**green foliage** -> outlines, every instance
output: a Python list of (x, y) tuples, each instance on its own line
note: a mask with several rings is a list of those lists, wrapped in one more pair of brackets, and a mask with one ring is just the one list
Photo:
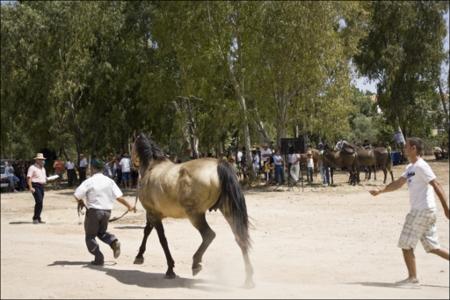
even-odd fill
[(379, 81), (378, 88), (378, 102), (389, 123), (395, 127), (400, 125), (406, 135), (416, 135), (421, 136), (428, 135), (433, 124), (433, 117), (429, 115), (428, 110), (433, 109), (438, 98), (434, 96), (439, 78), (441, 61), (446, 57), (443, 48), (443, 39), (446, 33), (443, 15), (448, 9), (448, 3), (431, 1), (403, 2), (394, 2), (378, 1), (370, 3), (371, 17), (368, 28), (369, 33), (359, 44), (360, 53), (355, 56), (355, 61), (362, 74)]
[[(280, 138), (295, 136), (294, 128), (299, 128), (299, 133), (333, 142), (340, 138), (384, 140), (392, 138), (392, 129), (397, 119), (407, 134), (429, 135), (436, 124), (444, 124), (434, 89), (439, 65), (443, 58), (441, 41), (443, 32), (442, 14), (446, 6), (435, 2), (216, 2), (138, 2), (22, 1), (11, 5), (1, 5), (1, 155), (27, 158), (46, 147), (73, 157), (82, 152), (103, 156), (128, 150), (134, 132), (151, 132), (154, 139), (173, 155), (184, 155), (190, 146), (187, 141), (187, 129), (193, 128), (201, 152), (221, 152), (230, 148), (232, 139), (236, 133), (240, 146), (259, 143), (266, 139), (279, 142)], [(369, 98), (351, 87), (349, 67), (353, 56), (362, 74), (380, 80), (378, 99), (384, 114), (379, 115)], [(189, 99), (191, 112), (179, 107), (178, 99)], [(408, 118), (418, 112), (422, 118)]]

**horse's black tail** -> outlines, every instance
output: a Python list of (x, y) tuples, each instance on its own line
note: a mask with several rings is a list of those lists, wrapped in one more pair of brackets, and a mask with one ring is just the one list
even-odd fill
[(249, 234), (249, 223), (246, 205), (245, 198), (236, 174), (228, 162), (224, 160), (220, 160), (217, 169), (221, 187), (221, 192), (218, 200), (212, 209), (219, 208), (229, 223), (240, 245), (248, 249), (251, 247), (251, 242)]

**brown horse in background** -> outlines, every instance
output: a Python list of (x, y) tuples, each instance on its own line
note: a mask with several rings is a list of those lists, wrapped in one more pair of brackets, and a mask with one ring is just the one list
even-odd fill
[(392, 168), (393, 166), (391, 157), (391, 153), (384, 147), (375, 147), (373, 151), (374, 151), (376, 162), (376, 168), (380, 169), (382, 170), (384, 174), (384, 178), (383, 183), (386, 183), (387, 175), (387, 171), (389, 171), (391, 178), (391, 182), (395, 180), (394, 179)]
[[(341, 168), (345, 168), (349, 171), (350, 175), (349, 183), (355, 186), (358, 181), (357, 168), (358, 170), (357, 152), (353, 149), (348, 147), (342, 150), (331, 150), (326, 146), (324, 150), (322, 158), (325, 165), (331, 167), (329, 168), (337, 167)], [(333, 176), (331, 173), (331, 180), (333, 185)]]
[(358, 176), (359, 178), (359, 173), (361, 169), (363, 169), (368, 168), (365, 170), (367, 170), (365, 179), (370, 180), (372, 171), (374, 174), (374, 180), (376, 180), (376, 160), (374, 152), (372, 148), (366, 148), (358, 146), (357, 149), (358, 171)]
[[(374, 172), (374, 180), (376, 180), (376, 170), (381, 169), (384, 174), (384, 178), (383, 183), (386, 183), (387, 175), (388, 170), (391, 176), (391, 180), (394, 181), (392, 169), (392, 163), (389, 151), (384, 147), (380, 147), (370, 148), (357, 147), (357, 155), (358, 167), (368, 167), (368, 175), (367, 180), (370, 180), (372, 171)], [(358, 178), (359, 176), (359, 169), (358, 171)]]
[(157, 145), (143, 134), (139, 134), (135, 141), (132, 150), (132, 160), (134, 165), (139, 168), (140, 178), (139, 199), (146, 211), (147, 222), (144, 231), (144, 236), (134, 263), (143, 264), (147, 239), (152, 229), (155, 228), (166, 257), (168, 267), (165, 278), (175, 278), (174, 267), (174, 261), (169, 250), (162, 223), (162, 219), (167, 217), (178, 218), (188, 218), (192, 224), (199, 232), (203, 241), (193, 256), (192, 272), (194, 276), (202, 269), (201, 262), (204, 253), (216, 235), (206, 222), (205, 211), (219, 209), (231, 227), (237, 243), (241, 249), (245, 264), (246, 276), (245, 287), (250, 288), (254, 286), (253, 279), (253, 270), (248, 254), (251, 244), (248, 228), (249, 224), (245, 199), (236, 175), (231, 166), (226, 161), (209, 158), (198, 159), (179, 164), (175, 164), (165, 157), (163, 153)]

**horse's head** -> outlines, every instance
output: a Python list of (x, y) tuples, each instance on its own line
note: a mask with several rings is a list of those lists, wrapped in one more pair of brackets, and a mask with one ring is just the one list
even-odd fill
[(136, 138), (132, 148), (132, 159), (133, 165), (137, 168), (142, 168), (146, 170), (152, 162), (152, 161), (157, 160), (159, 161), (167, 159), (161, 150), (151, 139), (147, 138), (145, 134), (140, 133)]

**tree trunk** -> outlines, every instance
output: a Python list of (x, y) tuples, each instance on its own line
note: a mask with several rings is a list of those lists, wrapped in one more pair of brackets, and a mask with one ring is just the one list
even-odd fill
[(286, 137), (286, 133), (287, 113), (287, 103), (288, 101), (282, 96), (280, 97), (276, 97), (276, 102), (278, 107), (277, 114), (277, 138), (276, 143), (278, 148), (282, 147), (281, 146), (281, 139)]
[(257, 129), (261, 136), (264, 142), (269, 144), (271, 141), (271, 140), (268, 134), (260, 117), (259, 112), (257, 108), (255, 108), (254, 111), (254, 117), (253, 119)]
[[(232, 55), (237, 61), (242, 59), (235, 53), (231, 53), (229, 48), (222, 49), (220, 41), (220, 36), (218, 33), (218, 28), (213, 26), (213, 21), (210, 12), (210, 7), (208, 2), (207, 6), (208, 12), (208, 19), (211, 29), (214, 33), (217, 40), (217, 46), (220, 54), (222, 58), (227, 70), (234, 89), (235, 95), (241, 109), (243, 118), (244, 142), (246, 149), (247, 168), (248, 168), (250, 179), (252, 181), (257, 177), (252, 167), (251, 147), (251, 143), (249, 127), (248, 115), (245, 96), (244, 97), (239, 83), (235, 73), (234, 66), (239, 64), (233, 64), (231, 57)], [(237, 25), (238, 20), (234, 20), (236, 21), (233, 25), (233, 35), (236, 39), (236, 43), (238, 51), (241, 47)]]
[(251, 141), (249, 128), (248, 115), (245, 97), (241, 93), (240, 87), (234, 75), (232, 70), (230, 70), (231, 75), (233, 84), (237, 99), (241, 108), (243, 116), (244, 122), (243, 120), (244, 138), (244, 144), (246, 148), (246, 155), (247, 169), (249, 172), (250, 179), (253, 180), (257, 177), (252, 167), (251, 145)]
[(186, 125), (183, 129), (183, 134), (185, 139), (189, 145), (191, 149), (191, 156), (195, 159), (199, 157), (199, 153), (198, 149), (199, 145), (199, 139), (197, 133), (197, 129), (195, 117), (192, 105), (189, 97), (184, 97), (178, 96), (179, 101), (174, 101), (175, 109), (180, 113), (186, 113), (185, 117), (185, 121)]
[(446, 120), (446, 124), (444, 127), (448, 134), (450, 122), (449, 119), (449, 114), (446, 102), (445, 96), (440, 80), (438, 80), (438, 85), (441, 102), (444, 110)]

